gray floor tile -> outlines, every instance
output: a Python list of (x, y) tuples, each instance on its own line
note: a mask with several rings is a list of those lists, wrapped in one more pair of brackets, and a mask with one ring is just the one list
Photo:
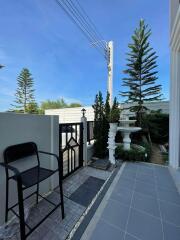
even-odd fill
[(121, 176), (118, 182), (117, 183), (116, 187), (117, 191), (119, 187), (120, 189), (121, 187), (126, 188), (130, 190), (134, 189), (135, 179), (133, 180), (134, 179), (129, 179), (121, 178)]
[(118, 191), (117, 190), (117, 189), (114, 190), (111, 196), (111, 199), (113, 199), (120, 202), (120, 203), (130, 206), (132, 195), (133, 191), (126, 188), (121, 187), (121, 189), (119, 186)]
[(139, 167), (137, 168), (146, 168), (153, 169), (153, 165), (149, 163), (141, 162), (139, 162), (135, 164)]
[(125, 238), (124, 240), (139, 240), (139, 239), (131, 235), (126, 233)]
[(119, 229), (110, 225), (104, 221), (102, 220), (100, 220), (96, 226), (96, 227), (90, 239), (93, 240), (101, 240), (99, 239), (108, 240), (124, 240), (124, 233)]
[(141, 173), (154, 177), (154, 170), (150, 168), (144, 167), (139, 167), (137, 173), (137, 175), (141, 174)]
[(135, 172), (137, 171), (138, 167), (139, 166), (135, 166), (137, 165), (133, 163), (127, 163), (124, 169), (125, 170), (129, 170)]
[(178, 192), (176, 191), (171, 191), (160, 188), (157, 189), (158, 198), (161, 200), (167, 201), (173, 203), (180, 205), (180, 196)]
[(167, 190), (173, 191), (177, 191), (177, 189), (172, 179), (173, 178), (166, 179), (166, 178), (164, 179), (160, 177), (158, 177), (156, 181), (156, 185), (160, 188)]
[(152, 197), (157, 198), (157, 195), (155, 185), (147, 183), (145, 183), (141, 181), (139, 181), (137, 180), (135, 184), (135, 192), (138, 192)]
[(136, 176), (136, 172), (129, 170), (125, 169), (121, 175), (121, 178), (125, 178), (132, 179), (134, 180)]
[(180, 206), (173, 204), (163, 201), (160, 201), (159, 200), (161, 213), (163, 220), (169, 221), (167, 222), (173, 223), (178, 226), (180, 226)]
[(175, 225), (167, 223), (168, 222), (163, 222), (164, 236), (164, 240), (179, 240), (180, 238), (180, 227), (176, 227)]
[(152, 215), (156, 217), (159, 217), (160, 219), (160, 214), (159, 207), (157, 199), (151, 197), (146, 195), (135, 192), (133, 196), (132, 207), (145, 212)]
[(126, 225), (128, 216), (129, 209), (130, 208), (126, 206), (121, 204), (118, 202), (113, 200), (109, 200), (107, 205), (102, 214), (102, 219), (103, 219), (112, 225), (116, 225), (114, 226), (121, 228), (119, 229), (125, 230)]
[(145, 240), (163, 240), (163, 235), (161, 221), (158, 219), (149, 215), (140, 212), (133, 209), (131, 209), (127, 229), (127, 233), (129, 233), (140, 239)]
[(144, 181), (143, 182), (155, 185), (156, 181), (155, 183), (155, 179), (154, 176), (142, 173), (138, 173), (140, 174), (137, 174), (136, 179), (140, 181)]

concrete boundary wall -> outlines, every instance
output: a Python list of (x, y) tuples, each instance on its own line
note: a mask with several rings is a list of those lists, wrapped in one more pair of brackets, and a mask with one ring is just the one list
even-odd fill
[[(38, 146), (39, 150), (42, 150), (55, 153), (59, 155), (59, 120), (58, 116), (32, 115), (26, 114), (4, 113), (0, 113), (0, 162), (4, 161), (3, 160), (3, 151), (7, 146), (21, 143), (30, 141), (34, 141)], [(0, 225), (3, 224), (4, 219), (5, 207), (5, 172), (3, 167), (0, 167)], [(46, 193), (58, 184), (55, 183), (53, 178), (49, 179), (51, 180), (47, 180), (40, 185), (41, 193)], [(47, 167), (53, 167), (57, 166), (56, 161), (53, 160), (52, 157), (40, 155), (42, 166)], [(11, 181), (10, 186), (10, 199), (11, 205), (17, 201), (17, 191), (16, 186), (14, 181)], [(32, 158), (28, 159), (21, 159), (20, 169), (24, 170), (35, 163)], [(31, 190), (27, 190), (27, 193), (29, 193), (34, 189), (29, 189)]]
[[(45, 115), (58, 115), (59, 117), (59, 121), (60, 123), (64, 123), (81, 122), (82, 113), (81, 111), (83, 107), (76, 107), (74, 108), (69, 108), (57, 109), (53, 109), (45, 110)], [(144, 105), (149, 109), (155, 111), (161, 109), (163, 113), (169, 113), (169, 101), (159, 101), (157, 102), (145, 103)], [(94, 109), (90, 106), (84, 106), (85, 110), (86, 108), (86, 113), (85, 115), (87, 119), (87, 121), (94, 121)], [(133, 105), (134, 104), (127, 104), (121, 103), (120, 106), (120, 108), (127, 108)]]

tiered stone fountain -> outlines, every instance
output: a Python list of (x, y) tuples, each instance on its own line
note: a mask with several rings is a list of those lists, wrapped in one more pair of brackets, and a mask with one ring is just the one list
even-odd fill
[(108, 140), (109, 157), (109, 161), (113, 164), (115, 164), (115, 151), (116, 147), (115, 138), (117, 131), (119, 131), (122, 133), (123, 139), (123, 147), (125, 150), (129, 150), (130, 148), (131, 140), (130, 135), (132, 132), (136, 132), (141, 130), (141, 128), (140, 127), (130, 126), (130, 124), (132, 124), (136, 122), (136, 120), (130, 120), (129, 117), (133, 115), (131, 114), (133, 113), (127, 112), (123, 114), (119, 121), (120, 125), (118, 127), (116, 123), (110, 123), (109, 137)]

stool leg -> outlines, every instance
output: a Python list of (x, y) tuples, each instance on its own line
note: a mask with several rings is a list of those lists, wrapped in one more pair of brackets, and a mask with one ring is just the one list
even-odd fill
[(60, 190), (60, 194), (61, 208), (62, 218), (63, 220), (65, 216), (64, 211), (64, 205), (63, 192), (62, 181), (62, 177), (61, 177), (63, 173), (62, 172), (60, 167), (60, 163), (58, 162), (59, 177), (59, 184)]
[(24, 211), (23, 193), (22, 184), (21, 178), (18, 178), (17, 184), (18, 190), (18, 199), (19, 209), (20, 225), (20, 232), (21, 240), (25, 240), (26, 239), (25, 230), (25, 226)]
[(38, 204), (39, 191), (39, 182), (37, 183), (37, 187), (36, 200), (36, 204)]
[(62, 218), (63, 220), (65, 216), (64, 211), (64, 205), (63, 192), (62, 185), (62, 181), (61, 178), (59, 182), (60, 190), (60, 194), (61, 206)]
[(6, 200), (5, 213), (5, 222), (9, 221), (8, 220), (8, 211), (9, 197), (9, 182), (7, 178), (6, 179)]

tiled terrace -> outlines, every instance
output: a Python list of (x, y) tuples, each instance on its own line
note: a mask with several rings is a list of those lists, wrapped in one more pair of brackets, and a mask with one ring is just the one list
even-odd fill
[[(67, 239), (75, 225), (83, 214), (94, 197), (106, 180), (112, 173), (108, 171), (99, 170), (89, 167), (80, 169), (72, 175), (65, 179), (63, 184), (64, 194), (65, 219), (62, 222), (60, 209), (58, 209), (42, 224), (27, 238), (30, 240), (62, 240)], [(44, 200), (41, 200), (37, 207), (33, 207), (30, 212), (27, 222), (30, 227), (32, 227), (46, 214), (52, 209), (52, 206)], [(11, 240), (19, 240), (19, 224), (15, 222), (16, 223), (11, 224), (12, 230), (12, 234), (15, 230), (17, 233), (5, 239)], [(47, 198), (56, 204), (59, 202), (59, 189), (57, 188), (54, 192), (49, 195)], [(4, 240), (4, 238), (0, 238), (0, 240)]]
[(101, 239), (106, 240), (112, 239), (113, 240), (180, 240), (180, 197), (172, 178), (168, 168), (166, 167), (151, 164), (139, 163), (127, 163), (122, 166), (103, 200), (81, 239), (82, 240), (97, 240)]

